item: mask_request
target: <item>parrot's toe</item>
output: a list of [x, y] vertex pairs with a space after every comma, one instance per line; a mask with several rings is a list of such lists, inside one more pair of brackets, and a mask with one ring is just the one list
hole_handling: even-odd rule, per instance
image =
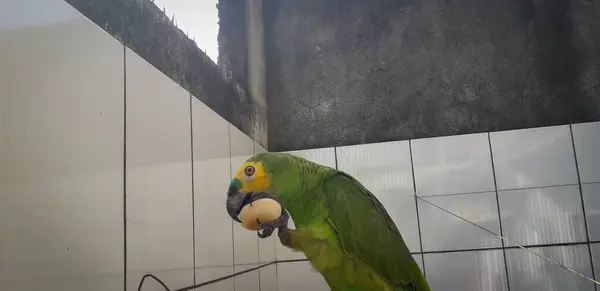
[[266, 238], [271, 236], [274, 231], [274, 227], [270, 226], [265, 226], [261, 225], [262, 229], [262, 233], [261, 231], [257, 231], [258, 236], [261, 238]]
[[278, 229], [287, 228], [289, 217], [289, 216], [286, 210], [285, 210], [282, 205], [282, 211], [281, 215], [277, 220], [270, 222], [261, 222], [257, 220], [257, 224], [261, 227], [262, 232], [260, 231], [257, 232], [259, 237], [262, 238], [266, 238], [272, 235], [272, 234], [276, 228]]

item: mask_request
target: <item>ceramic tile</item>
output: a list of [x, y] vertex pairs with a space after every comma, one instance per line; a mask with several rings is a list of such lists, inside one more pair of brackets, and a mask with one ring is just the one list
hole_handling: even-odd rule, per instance
[[409, 249], [413, 252], [420, 252], [415, 200], [409, 147], [408, 142], [403, 141], [340, 147], [337, 150], [338, 169], [351, 175], [369, 189], [383, 205], [397, 226]]
[[[235, 291], [260, 291], [260, 279], [258, 270], [248, 272], [234, 277], [235, 287]], [[252, 264], [248, 265], [235, 265], [235, 273], [257, 267], [259, 265]]]
[[275, 264], [273, 264], [273, 265], [262, 268], [259, 270], [260, 286], [260, 290], [263, 291], [278, 291], [277, 269]]
[[[590, 291], [594, 290], [594, 284], [584, 279], [538, 257], [527, 253], [520, 249], [511, 249], [506, 251], [509, 278], [511, 290], [552, 291]], [[553, 260], [554, 260], [588, 276], [593, 276], [592, 273], [589, 252], [586, 245], [578, 245], [574, 246], [559, 246], [539, 248], [531, 248], [531, 250]]]
[[600, 122], [591, 122], [572, 125], [573, 139], [576, 151], [578, 163], [580, 179], [582, 183], [600, 182]]
[[259, 262], [264, 263], [275, 261], [276, 257], [275, 253], [276, 243], [280, 243], [276, 233], [265, 239], [259, 239]]
[[279, 290], [292, 291], [303, 291], [307, 290], [316, 291], [329, 291], [330, 289], [326, 282], [320, 273], [313, 269], [312, 265], [307, 261], [300, 261], [302, 262], [277, 263]]
[[495, 192], [429, 197], [423, 197], [427, 202], [422, 201], [418, 201], [419, 206], [420, 222], [423, 247], [424, 251], [434, 251], [476, 249], [491, 247], [501, 247], [502, 243], [499, 238], [445, 212], [438, 208], [427, 203], [429, 202], [467, 220], [496, 233], [500, 233], [499, 218]]
[[[127, 273], [166, 273], [172, 275], [171, 288], [185, 287], [193, 284], [193, 248], [192, 178], [191, 149], [190, 97], [186, 91], [127, 48], [126, 53], [127, 79], [127, 136], [127, 174], [126, 178], [127, 216]], [[128, 280], [128, 290], [136, 290], [138, 283], [133, 280]]]
[[583, 199], [585, 207], [585, 212], [588, 226], [589, 236], [590, 241], [600, 241], [600, 183], [595, 183], [593, 184], [583, 184], [582, 187]]
[[123, 114], [123, 47], [117, 42], [63, 1], [53, 0], [3, 0], [0, 13], [0, 124], [0, 232], [4, 235], [0, 240], [0, 290], [80, 290], [84, 283], [89, 291], [122, 290], [124, 277], [123, 262]]
[[[502, 250], [491, 250], [487, 251], [458, 252], [448, 253], [425, 254], [424, 258], [427, 280], [432, 290], [465, 291], [473, 291], [488, 290], [492, 291], [503, 290], [508, 290], [507, 286], [506, 275]], [[512, 289], [512, 285], [510, 290], [529, 290], [527, 289]]]
[[[201, 283], [220, 278], [230, 275], [234, 273], [234, 266], [228, 267], [212, 266], [214, 267], [202, 267], [196, 269], [196, 279], [197, 283]], [[234, 278], [230, 278], [210, 285], [195, 290], [201, 290], [205, 289], [213, 291], [234, 291]]]
[[417, 194], [422, 196], [464, 193], [487, 192], [495, 190], [489, 143], [487, 133], [419, 139], [411, 141], [415, 179]]
[[586, 237], [579, 186], [563, 186], [559, 187], [540, 188], [521, 190], [503, 191], [499, 192], [499, 198], [503, 232], [505, 236], [518, 243], [528, 245], [566, 243], [585, 241]]
[[490, 133], [498, 189], [503, 190], [574, 184], [578, 183], [573, 149], [569, 125], [498, 132]]

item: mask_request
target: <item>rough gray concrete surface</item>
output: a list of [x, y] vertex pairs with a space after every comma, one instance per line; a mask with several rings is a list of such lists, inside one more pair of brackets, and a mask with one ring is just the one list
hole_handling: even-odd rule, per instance
[[600, 120], [600, 0], [547, 0], [537, 1], [515, 0], [500, 1], [484, 0], [431, 1], [401, 0], [264, 0], [265, 41], [267, 65], [267, 92], [269, 136], [269, 149], [275, 151], [322, 147], [543, 126]]
[[245, 1], [229, 0], [219, 0], [218, 6], [219, 26], [218, 40], [219, 48], [219, 59], [218, 64], [232, 75], [232, 77], [241, 83], [246, 84], [248, 80], [246, 75], [247, 67], [247, 63], [246, 59], [247, 53], [246, 6]]
[[105, 0], [101, 1], [79, 0], [64, 0], [84, 15], [180, 85], [220, 115], [249, 136], [254, 136], [253, 129], [258, 128], [257, 123], [264, 123], [266, 129], [266, 116], [262, 116], [258, 112], [253, 101], [228, 71], [223, 72], [202, 50], [177, 27], [170, 20], [151, 0]]

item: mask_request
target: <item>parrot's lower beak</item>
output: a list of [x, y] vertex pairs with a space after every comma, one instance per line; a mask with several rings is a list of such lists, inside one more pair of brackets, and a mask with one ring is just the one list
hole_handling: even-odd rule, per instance
[[241, 223], [239, 216], [241, 211], [246, 205], [251, 204], [255, 201], [260, 199], [267, 198], [277, 201], [277, 203], [282, 204], [274, 196], [266, 192], [255, 192], [241, 193], [237, 191], [234, 187], [230, 187], [228, 191], [227, 196], [226, 206], [229, 216], [236, 221]]
[[240, 193], [235, 190], [230, 188], [227, 194], [227, 198], [226, 205], [227, 211], [231, 218], [236, 221], [242, 223], [238, 216], [242, 208], [246, 205], [250, 203], [251, 193]]

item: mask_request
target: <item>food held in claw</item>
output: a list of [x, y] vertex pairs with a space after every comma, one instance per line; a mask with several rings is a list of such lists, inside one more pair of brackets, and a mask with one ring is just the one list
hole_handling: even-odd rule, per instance
[[243, 207], [239, 214], [242, 226], [247, 229], [257, 231], [261, 229], [258, 223], [272, 222], [276, 220], [281, 216], [282, 210], [281, 205], [276, 201], [272, 199], [265, 198], [259, 199]]

